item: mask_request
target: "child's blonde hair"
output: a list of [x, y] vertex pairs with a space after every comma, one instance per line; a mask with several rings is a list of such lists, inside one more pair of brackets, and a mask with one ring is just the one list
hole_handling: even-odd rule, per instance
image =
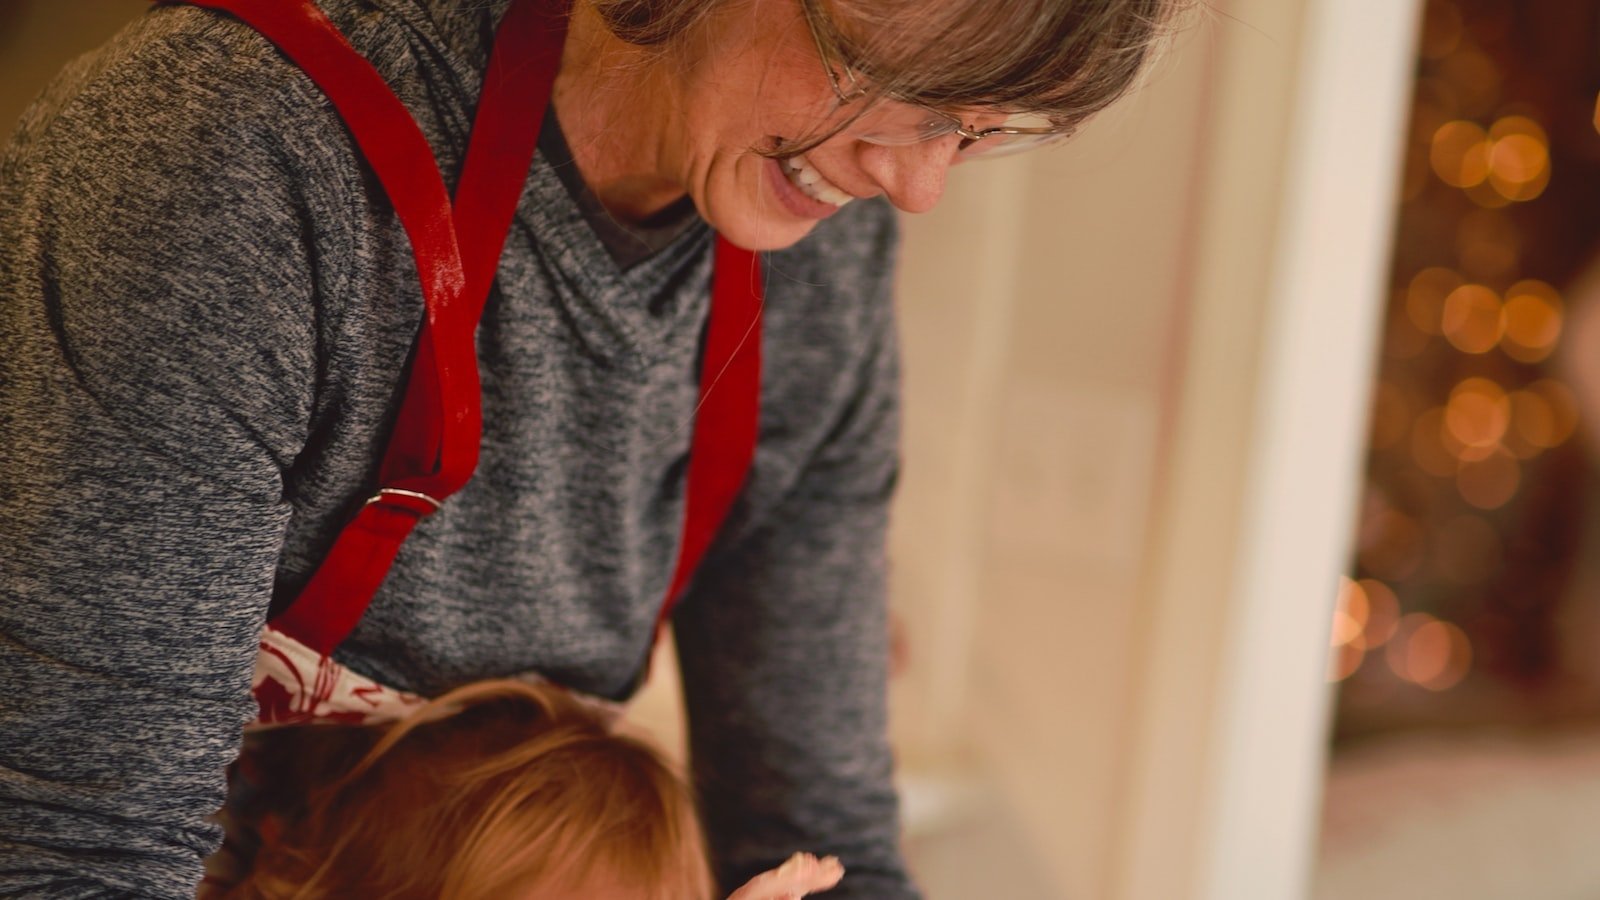
[[228, 893], [229, 898], [446, 898], [460, 900], [605, 895], [654, 900], [708, 900], [713, 890], [702, 833], [688, 786], [653, 747], [638, 739], [612, 733], [598, 717], [561, 690], [509, 680], [477, 683], [446, 694], [402, 722], [380, 727], [312, 726], [293, 736], [266, 732], [267, 741], [291, 752], [269, 752], [271, 770], [293, 766], [287, 785], [264, 770], [264, 783], [276, 791], [309, 777], [303, 808], [258, 824], [262, 844], [247, 879]]

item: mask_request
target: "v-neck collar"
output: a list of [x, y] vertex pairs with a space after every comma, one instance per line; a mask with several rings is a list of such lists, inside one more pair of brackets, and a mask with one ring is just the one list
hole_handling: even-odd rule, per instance
[[[714, 241], [709, 225], [692, 213], [682, 230], [649, 256], [624, 267], [615, 259], [579, 202], [544, 153], [535, 156], [507, 245], [507, 256], [522, 249], [538, 257], [551, 272], [567, 319], [593, 354], [633, 368], [675, 354], [680, 341], [697, 340], [709, 309], [708, 289]], [[510, 0], [372, 0], [401, 19], [425, 47], [418, 48], [417, 59], [441, 59], [449, 68], [449, 92], [458, 109], [440, 119], [468, 124], [486, 66], [495, 27]], [[458, 157], [469, 136], [461, 133], [445, 135]]]

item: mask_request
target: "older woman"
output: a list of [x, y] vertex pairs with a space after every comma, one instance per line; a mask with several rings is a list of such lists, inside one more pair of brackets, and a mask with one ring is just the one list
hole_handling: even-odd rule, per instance
[[719, 879], [731, 886], [801, 850], [838, 855], [848, 869], [839, 897], [915, 897], [900, 860], [885, 720], [884, 526], [896, 470], [897, 372], [889, 285], [895, 209], [932, 208], [954, 162], [1057, 141], [1129, 87], [1177, 0], [577, 0], [222, 0], [160, 6], [61, 75], [27, 113], [0, 163], [0, 593], [0, 894], [193, 897], [243, 725], [255, 718], [360, 720], [482, 678], [534, 672], [602, 702], [624, 701], [639, 684], [654, 635], [670, 613], [690, 716], [694, 767]]

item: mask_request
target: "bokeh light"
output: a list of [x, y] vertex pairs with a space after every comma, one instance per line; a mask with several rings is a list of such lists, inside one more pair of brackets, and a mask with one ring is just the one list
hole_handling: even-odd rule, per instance
[[1460, 682], [1470, 669], [1472, 654], [1470, 640], [1458, 626], [1425, 613], [1411, 613], [1402, 618], [1394, 638], [1385, 647], [1384, 658], [1391, 670], [1401, 679], [1434, 691], [1446, 690]]
[[1431, 142], [1430, 161], [1435, 174], [1445, 183], [1457, 188], [1469, 188], [1484, 183], [1490, 172], [1490, 145], [1486, 131], [1474, 122], [1458, 119], [1444, 124], [1435, 131]]
[[1536, 122], [1526, 116], [1507, 116], [1495, 122], [1489, 130], [1488, 181], [1497, 193], [1511, 201], [1526, 201], [1538, 198], [1549, 184], [1551, 172], [1548, 138], [1543, 128]]
[[1364, 637], [1369, 619], [1368, 599], [1362, 586], [1347, 576], [1340, 576], [1330, 636], [1330, 652], [1327, 678], [1331, 681], [1342, 681], [1358, 670], [1364, 660], [1366, 647]]
[[[1583, 126], [1591, 115], [1600, 132], [1600, 95], [1571, 91], [1575, 76], [1600, 64], [1600, 31], [1592, 28], [1600, 3], [1552, 4], [1426, 0], [1402, 168], [1400, 204], [1380, 367], [1371, 394], [1366, 480], [1353, 569], [1333, 620], [1329, 676], [1342, 678], [1338, 740], [1422, 724], [1465, 721], [1487, 709], [1544, 702], [1579, 640], [1565, 635], [1564, 618], [1585, 582], [1575, 580], [1582, 525], [1589, 517], [1588, 471], [1573, 444], [1579, 423], [1574, 391], [1552, 376], [1557, 355], [1570, 351], [1578, 294], [1565, 286], [1600, 258], [1591, 188], [1600, 165], [1595, 134]], [[1424, 702], [1421, 692], [1445, 690], [1478, 677], [1484, 690], [1457, 692], [1448, 701]]]
[[1393, 590], [1384, 582], [1371, 578], [1362, 578], [1357, 582], [1366, 598], [1368, 617], [1361, 641], [1366, 648], [1376, 648], [1382, 646], [1392, 638], [1399, 627], [1400, 613], [1400, 602]]
[[1478, 284], [1465, 284], [1451, 292], [1445, 299], [1440, 325], [1441, 331], [1453, 346], [1465, 353], [1482, 354], [1491, 351], [1500, 341], [1504, 326], [1501, 300], [1493, 290]]
[[1355, 642], [1365, 646], [1362, 640], [1369, 618], [1368, 599], [1362, 586], [1354, 580], [1340, 575], [1332, 629], [1330, 633], [1330, 646], [1340, 646]]
[[1547, 358], [1557, 345], [1564, 323], [1564, 312], [1562, 300], [1556, 289], [1543, 281], [1525, 280], [1517, 283], [1507, 290], [1503, 309], [1504, 323], [1502, 350], [1513, 359], [1526, 363], [1538, 363]]
[[1482, 377], [1472, 377], [1462, 381], [1453, 389], [1445, 411], [1445, 425], [1451, 436], [1468, 448], [1488, 449], [1497, 447], [1510, 424], [1511, 413], [1510, 402], [1504, 390], [1496, 383]]

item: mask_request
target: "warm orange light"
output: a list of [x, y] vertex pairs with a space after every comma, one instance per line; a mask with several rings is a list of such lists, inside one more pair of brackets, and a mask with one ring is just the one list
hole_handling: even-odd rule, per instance
[[1412, 655], [1410, 645], [1412, 636], [1423, 626], [1437, 621], [1434, 616], [1424, 613], [1413, 613], [1402, 616], [1392, 640], [1386, 645], [1384, 653], [1386, 662], [1395, 675], [1406, 681], [1417, 681], [1412, 672]]
[[1472, 653], [1470, 640], [1458, 626], [1445, 621], [1434, 621], [1422, 625], [1411, 635], [1410, 648], [1413, 658], [1409, 668], [1413, 679], [1424, 688], [1433, 691], [1447, 690], [1461, 681], [1470, 669]]
[[1365, 592], [1359, 583], [1345, 576], [1340, 576], [1332, 629], [1330, 633], [1330, 645], [1337, 647], [1361, 640], [1369, 619], [1369, 605]]
[[1550, 378], [1538, 380], [1523, 390], [1512, 393], [1513, 425], [1516, 433], [1529, 444], [1546, 449], [1558, 446], [1569, 438], [1577, 425], [1577, 405], [1571, 391], [1565, 384]]
[[1501, 118], [1492, 125], [1487, 135], [1490, 143], [1488, 181], [1495, 191], [1509, 200], [1524, 201], [1537, 198], [1549, 184], [1550, 174], [1549, 139], [1542, 126], [1529, 117], [1513, 115]]
[[1510, 200], [1525, 201], [1537, 198], [1549, 184], [1550, 170], [1548, 147], [1529, 135], [1512, 135], [1493, 143], [1489, 154], [1490, 184], [1500, 194]]
[[1406, 642], [1406, 665], [1408, 677], [1415, 682], [1425, 684], [1439, 678], [1449, 667], [1452, 647], [1448, 627], [1442, 621], [1434, 620], [1421, 623], [1409, 636]]
[[[1467, 444], [1458, 439], [1446, 424], [1441, 423], [1439, 437], [1440, 442], [1446, 453], [1455, 461], [1475, 461], [1483, 459], [1494, 451], [1498, 445], [1493, 444], [1476, 446]], [[1454, 475], [1455, 468], [1449, 474]]]
[[1520, 362], [1537, 363], [1546, 358], [1554, 349], [1562, 331], [1564, 316], [1563, 306], [1558, 292], [1551, 286], [1543, 282], [1530, 280], [1517, 283], [1507, 291], [1503, 312], [1504, 319], [1503, 352]]
[[1454, 120], [1445, 124], [1434, 132], [1430, 149], [1430, 161], [1436, 175], [1447, 184], [1460, 188], [1469, 188], [1484, 183], [1490, 172], [1490, 143], [1483, 128], [1467, 120]]
[[1446, 690], [1460, 682], [1470, 669], [1472, 654], [1470, 641], [1459, 627], [1424, 613], [1414, 613], [1403, 617], [1395, 637], [1385, 649], [1385, 660], [1393, 672], [1402, 679], [1434, 691]]
[[1471, 505], [1480, 509], [1489, 510], [1500, 508], [1515, 495], [1520, 485], [1521, 465], [1513, 455], [1503, 449], [1498, 448], [1481, 460], [1463, 460], [1457, 474], [1457, 487], [1464, 500]]
[[1466, 284], [1452, 291], [1446, 298], [1441, 318], [1441, 330], [1452, 345], [1463, 352], [1474, 354], [1485, 354], [1499, 343], [1503, 329], [1501, 302], [1497, 294], [1488, 288], [1478, 284]]
[[1530, 117], [1521, 115], [1508, 115], [1495, 121], [1488, 131], [1488, 138], [1492, 141], [1498, 141], [1515, 136], [1528, 137], [1543, 145], [1549, 145], [1548, 135], [1542, 125]]
[[1464, 278], [1455, 271], [1440, 267], [1430, 267], [1422, 270], [1413, 277], [1407, 290], [1405, 306], [1408, 318], [1421, 332], [1434, 335], [1440, 334], [1445, 302], [1450, 293], [1463, 285]]
[[1362, 636], [1362, 644], [1369, 648], [1375, 648], [1383, 645], [1391, 639], [1399, 626], [1400, 610], [1398, 599], [1393, 591], [1384, 582], [1368, 577], [1357, 582], [1367, 600], [1368, 614], [1366, 627]]
[[1480, 448], [1492, 448], [1499, 444], [1510, 423], [1511, 414], [1510, 403], [1503, 389], [1497, 384], [1485, 378], [1474, 377], [1463, 380], [1452, 391], [1445, 413], [1445, 424], [1451, 436], [1467, 447]]

